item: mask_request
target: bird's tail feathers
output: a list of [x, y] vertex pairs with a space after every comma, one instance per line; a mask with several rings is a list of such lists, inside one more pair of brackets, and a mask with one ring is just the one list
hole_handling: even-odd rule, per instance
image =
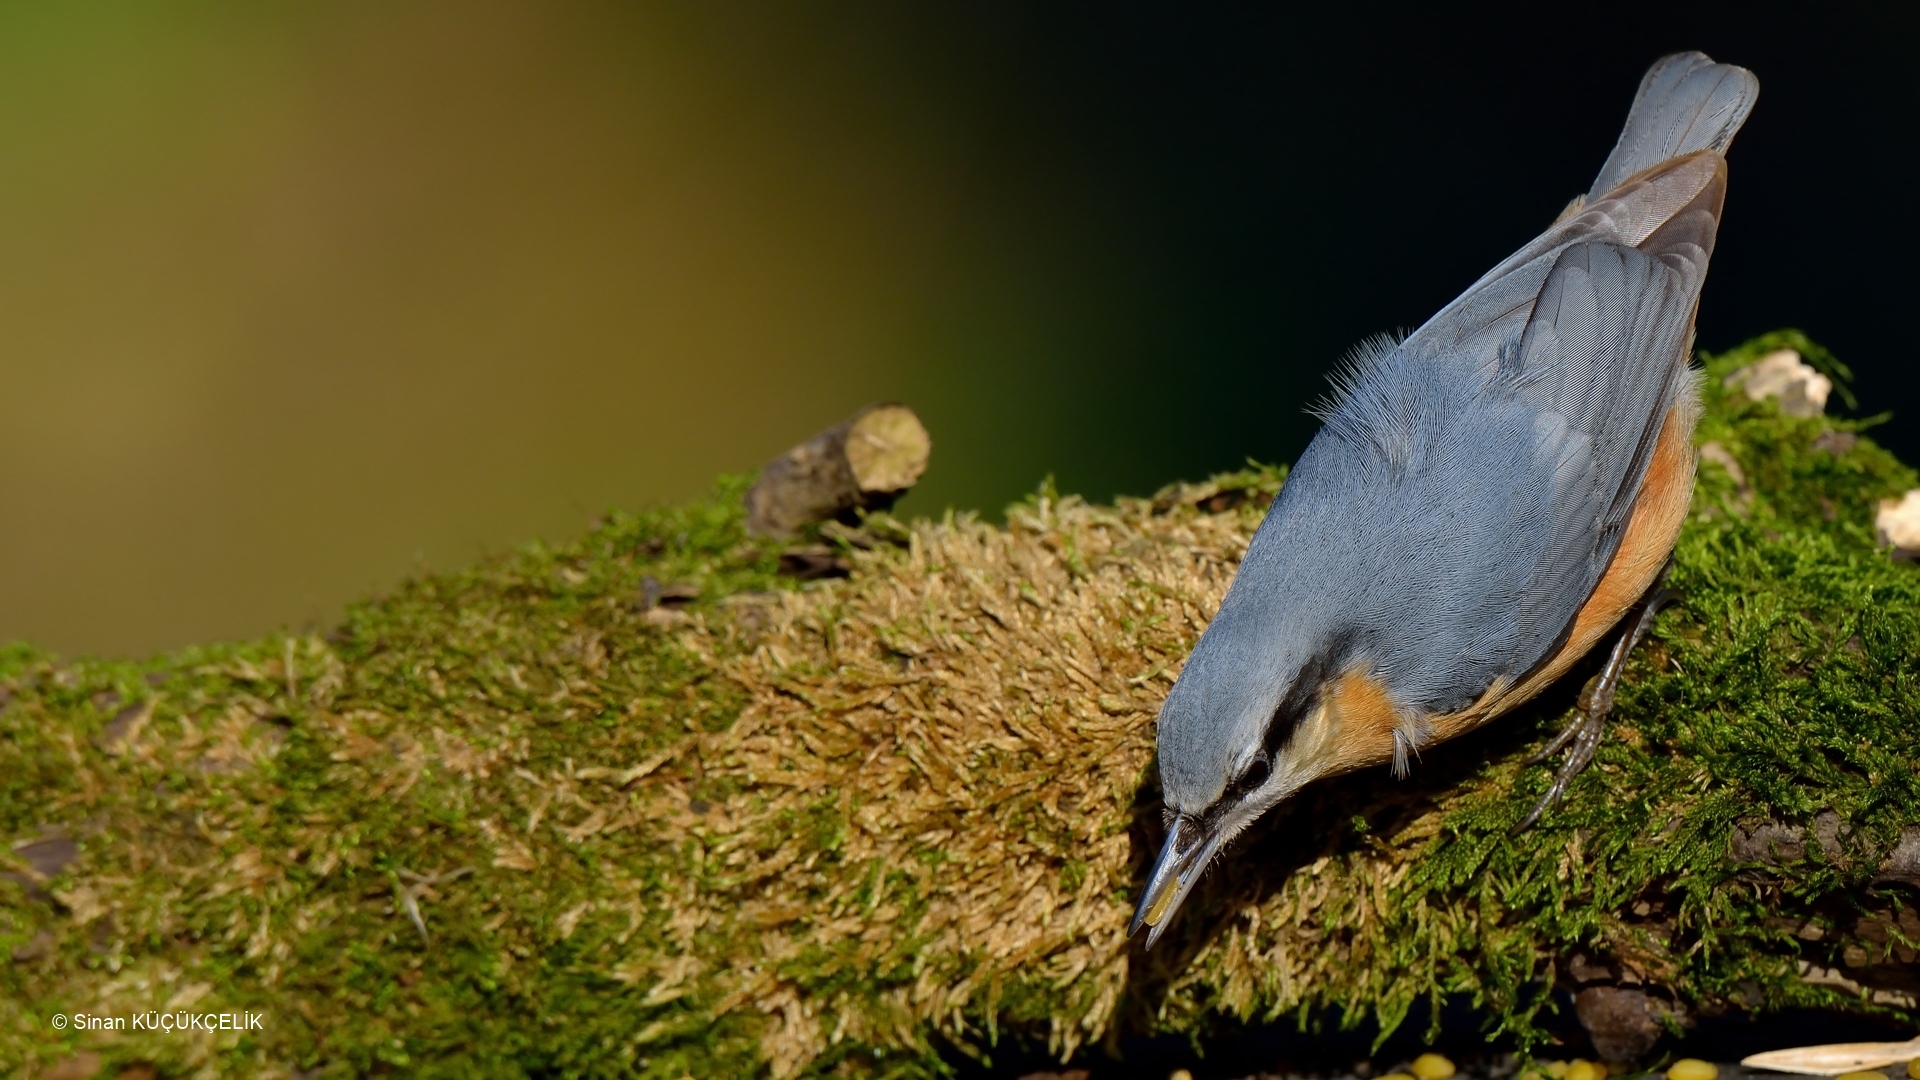
[[1699, 51], [1672, 54], [1657, 61], [1642, 79], [1627, 122], [1585, 200], [1591, 202], [1634, 175], [1672, 158], [1706, 149], [1723, 154], [1751, 111], [1760, 89], [1754, 73], [1738, 66], [1717, 63]]

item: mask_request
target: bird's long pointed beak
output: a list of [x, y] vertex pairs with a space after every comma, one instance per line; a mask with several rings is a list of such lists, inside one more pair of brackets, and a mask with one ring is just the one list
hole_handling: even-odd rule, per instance
[[1209, 835], [1198, 820], [1183, 815], [1176, 817], [1154, 866], [1128, 931], [1129, 938], [1144, 924], [1150, 928], [1145, 946], [1150, 949], [1169, 923], [1173, 915], [1196, 883], [1218, 844], [1217, 837]]

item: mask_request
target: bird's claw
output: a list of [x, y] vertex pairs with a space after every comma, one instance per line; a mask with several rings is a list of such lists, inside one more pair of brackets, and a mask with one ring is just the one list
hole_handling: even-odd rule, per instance
[[1516, 834], [1529, 828], [1550, 808], [1558, 804], [1571, 782], [1590, 762], [1600, 742], [1604, 729], [1605, 711], [1581, 708], [1575, 720], [1564, 728], [1547, 747], [1530, 759], [1528, 765], [1541, 763], [1562, 747], [1566, 747], [1566, 754], [1547, 790], [1530, 811], [1511, 831]]
[[1573, 779], [1590, 763], [1603, 736], [1605, 718], [1610, 714], [1628, 656], [1650, 630], [1655, 616], [1663, 607], [1681, 597], [1680, 591], [1656, 585], [1641, 602], [1626, 631], [1620, 636], [1601, 671], [1586, 684], [1577, 700], [1577, 717], [1525, 763], [1529, 766], [1542, 763], [1564, 748], [1566, 753], [1549, 787], [1526, 816], [1509, 831], [1518, 835], [1535, 824], [1546, 811], [1560, 802]]

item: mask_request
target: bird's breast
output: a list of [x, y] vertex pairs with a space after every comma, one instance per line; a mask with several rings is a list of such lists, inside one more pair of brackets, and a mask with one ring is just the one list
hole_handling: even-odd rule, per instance
[[1298, 774], [1298, 782], [1381, 764], [1394, 758], [1395, 730], [1418, 717], [1397, 702], [1385, 682], [1373, 673], [1370, 662], [1355, 663], [1326, 683], [1315, 707], [1305, 716], [1282, 754], [1290, 771]]

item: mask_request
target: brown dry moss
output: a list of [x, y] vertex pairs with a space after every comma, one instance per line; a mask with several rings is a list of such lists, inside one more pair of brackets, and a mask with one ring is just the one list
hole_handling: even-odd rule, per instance
[[[1914, 476], [1843, 423], [1792, 420], [1710, 390], [1706, 436], [1744, 467], [1745, 488], [1707, 465], [1675, 578], [1689, 593], [1635, 663], [1616, 732], [1567, 805], [1518, 841], [1505, 834], [1545, 779], [1519, 762], [1568, 706], [1565, 688], [1517, 718], [1429, 753], [1407, 782], [1370, 772], [1314, 788], [1223, 861], [1152, 955], [1123, 938], [1140, 872], [1157, 839], [1151, 721], [1284, 473], [1259, 469], [1106, 507], [1044, 491], [1010, 510], [1004, 528], [963, 516], [909, 526], [874, 518], [846, 549], [852, 577], [796, 587], [773, 576], [776, 552], [744, 538], [734, 485], [699, 506], [615, 517], [582, 540], [419, 581], [360, 609], [330, 638], [280, 638], [133, 663], [63, 662], [22, 647], [0, 657], [0, 827], [17, 849], [0, 871], [0, 1066], [31, 1073], [80, 1047], [181, 1075], [902, 1075], [939, 1072], [942, 1047], [983, 1054], [1013, 1031], [1068, 1054], [1125, 1030], [1200, 1031], [1228, 1016], [1400, 1020], [1421, 996], [1471, 994], [1498, 1028], [1525, 1038], [1568, 949], [1598, 951], [1689, 1007], [1895, 1004], [1910, 911], [1871, 881], [1880, 856], [1919, 815], [1920, 572], [1873, 549], [1869, 507]], [[257, 1010], [260, 1032], [54, 1031], [53, 1014], [119, 1015]], [[1795, 830], [1824, 812], [1840, 825], [1791, 864], [1735, 862], [1728, 837], [1767, 820]], [[699, 595], [686, 610], [646, 606], [665, 583]]]

